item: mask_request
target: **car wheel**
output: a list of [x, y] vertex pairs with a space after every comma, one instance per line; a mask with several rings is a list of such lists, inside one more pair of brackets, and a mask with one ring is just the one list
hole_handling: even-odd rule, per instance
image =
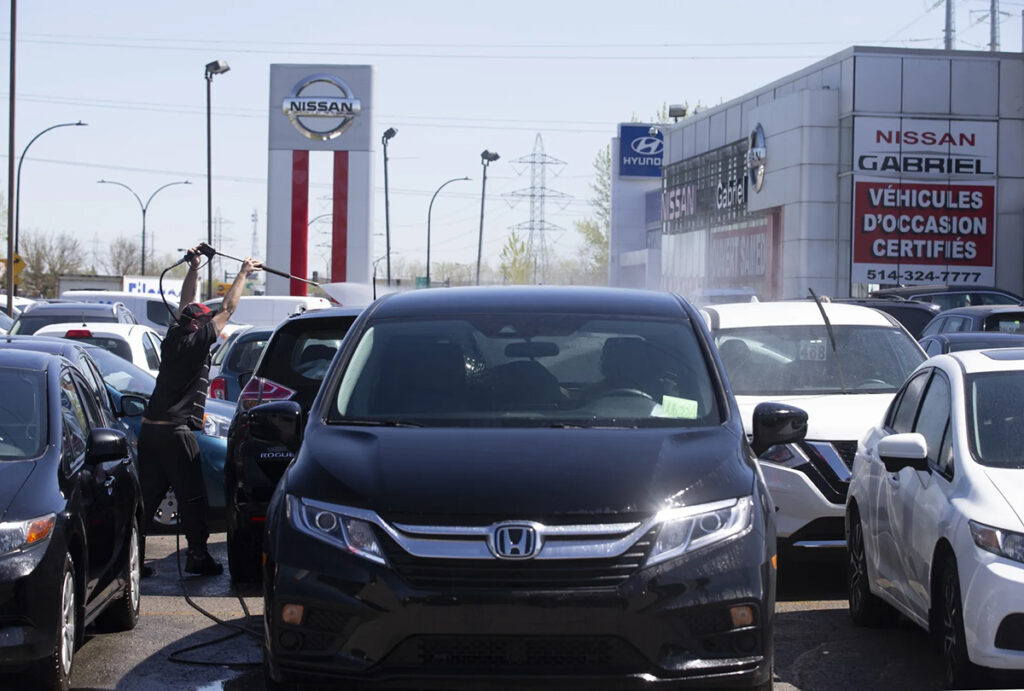
[[893, 626], [898, 617], [897, 611], [870, 591], [862, 523], [858, 511], [854, 508], [849, 513], [847, 519], [847, 527], [849, 611], [855, 625], [869, 627]]
[[[261, 579], [261, 573], [262, 553], [260, 540], [248, 530], [243, 530], [236, 527], [228, 530], [227, 541], [228, 565], [232, 582], [239, 583], [258, 583]], [[235, 522], [229, 518], [229, 526], [233, 526]]]
[[105, 610], [98, 620], [98, 624], [106, 631], [114, 632], [131, 630], [135, 628], [139, 617], [141, 585], [140, 537], [137, 521], [133, 520], [132, 525], [127, 559], [122, 572], [122, 578], [125, 584], [122, 594]]
[[941, 597], [939, 622], [947, 687], [952, 688], [970, 688], [979, 678], [980, 668], [971, 662], [967, 650], [963, 619], [962, 603], [956, 559], [951, 556], [944, 561], [941, 584]]
[[60, 589], [59, 619], [56, 626], [54, 651], [47, 657], [35, 663], [30, 672], [37, 688], [53, 691], [67, 691], [70, 687], [70, 681], [74, 654], [78, 640], [78, 601], [75, 578], [75, 569], [70, 554], [66, 554]]
[[166, 534], [176, 532], [178, 523], [178, 502], [173, 489], [169, 489], [158, 506], [151, 522], [150, 534]]

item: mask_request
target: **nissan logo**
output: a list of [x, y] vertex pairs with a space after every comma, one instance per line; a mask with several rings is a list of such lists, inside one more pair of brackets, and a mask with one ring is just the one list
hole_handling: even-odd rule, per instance
[[639, 137], [633, 140], [630, 145], [631, 149], [638, 154], [648, 156], [653, 156], [660, 155], [663, 150], [663, 142], [660, 138], [649, 136]]
[[533, 525], [525, 523], [507, 523], [493, 526], [490, 546], [495, 556], [502, 559], [528, 559], [534, 557], [540, 551], [541, 543], [540, 537], [536, 529]]
[[361, 110], [360, 101], [353, 96], [353, 92], [344, 81], [334, 75], [321, 73], [309, 76], [299, 81], [282, 104], [283, 113], [288, 116], [295, 128], [304, 136], [312, 140], [326, 141], [336, 138], [346, 130]]
[[766, 163], [766, 152], [764, 131], [760, 123], [749, 135], [746, 160], [749, 182], [755, 193], [760, 192], [763, 186]]

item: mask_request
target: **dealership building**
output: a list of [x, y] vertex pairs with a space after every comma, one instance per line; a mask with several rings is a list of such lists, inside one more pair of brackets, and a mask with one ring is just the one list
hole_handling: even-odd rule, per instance
[[994, 285], [1020, 293], [1024, 287], [1024, 154], [1024, 60], [1020, 54], [854, 47], [714, 108], [703, 109], [671, 125], [622, 124], [613, 145], [610, 257], [611, 285], [668, 290], [692, 297], [704, 291], [750, 291], [765, 299], [804, 297], [810, 289], [832, 296], [863, 295], [873, 285], [936, 283]]

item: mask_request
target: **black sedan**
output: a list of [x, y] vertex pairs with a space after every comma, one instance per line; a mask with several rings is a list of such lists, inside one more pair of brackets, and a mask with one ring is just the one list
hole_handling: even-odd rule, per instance
[[79, 370], [65, 357], [7, 349], [0, 351], [0, 391], [5, 392], [0, 407], [0, 651], [0, 671], [27, 673], [34, 688], [69, 689], [74, 651], [82, 641], [84, 627], [94, 621], [110, 630], [129, 630], [137, 624], [140, 597], [139, 526], [141, 499], [137, 471], [129, 453], [127, 438], [122, 432], [106, 428], [97, 398]]
[[1024, 347], [1024, 334], [992, 332], [956, 332], [935, 334], [921, 338], [919, 342], [921, 346], [929, 356], [967, 350], [974, 350], [998, 348], [1017, 348]]
[[930, 321], [921, 333], [921, 338], [935, 334], [959, 332], [985, 332], [1024, 333], [1024, 306], [988, 305], [954, 308], [941, 312]]
[[309, 681], [437, 688], [771, 688], [776, 552], [774, 510], [755, 459], [770, 444], [801, 439], [807, 423], [804, 412], [770, 402], [754, 414], [754, 439], [748, 446], [737, 406], [702, 318], [689, 304], [671, 294], [604, 289], [512, 287], [414, 291], [386, 296], [367, 308], [348, 332], [304, 421], [302, 405], [293, 399], [255, 406], [247, 417], [252, 436], [298, 451], [270, 500], [264, 549], [265, 659], [268, 689]]

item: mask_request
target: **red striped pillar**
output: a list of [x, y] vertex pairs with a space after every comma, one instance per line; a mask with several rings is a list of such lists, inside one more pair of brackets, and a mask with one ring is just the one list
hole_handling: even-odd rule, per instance
[[[308, 268], [308, 241], [309, 173], [309, 151], [297, 150], [292, 152], [291, 209], [291, 240], [290, 273], [295, 276], [306, 277]], [[307, 285], [301, 281], [290, 279], [290, 294], [294, 296], [307, 296]]]
[[332, 236], [331, 259], [331, 282], [343, 282], [347, 280], [349, 176], [349, 151], [334, 151], [333, 180]]

